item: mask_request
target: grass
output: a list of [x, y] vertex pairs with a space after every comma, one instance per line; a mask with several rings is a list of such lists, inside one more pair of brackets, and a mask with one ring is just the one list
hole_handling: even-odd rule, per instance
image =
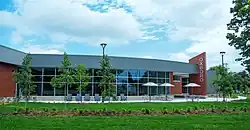
[[[199, 109], [206, 108], [210, 108], [213, 106], [217, 108], [222, 108], [227, 107], [228, 109], [232, 109], [236, 107], [238, 108], [241, 107], [250, 107], [250, 103], [240, 102], [191, 102], [185, 102], [181, 103], [120, 103], [100, 104], [67, 104], [67, 109], [78, 109], [97, 110], [109, 109], [112, 110], [121, 110], [121, 111], [125, 109], [128, 110], [140, 110], [143, 108], [157, 110], [161, 110], [164, 108], [165, 110], [182, 109], [187, 109], [188, 107], [195, 108], [201, 108]], [[41, 109], [46, 108], [50, 109], [55, 108], [58, 110], [63, 110], [65, 109], [64, 104], [56, 103], [58, 104], [42, 103], [28, 103], [28, 108], [32, 109], [43, 110]], [[0, 105], [0, 113], [11, 112], [15, 111], [15, 108], [20, 108], [24, 107], [24, 103], [8, 103], [10, 104]]]
[[43, 117], [36, 117], [14, 116], [4, 116], [0, 117], [0, 125], [2, 130], [6, 130], [13, 129], [18, 130], [23, 129], [27, 130], [48, 129], [52, 130], [53, 129], [71, 129], [75, 130], [79, 129], [100, 130], [102, 129], [105, 130], [127, 129], [128, 130], [154, 130], [177, 129], [227, 129], [225, 130], [234, 129], [250, 129], [249, 121], [250, 117], [250, 113], [245, 113], [243, 114], [225, 114], [217, 115], [219, 114], [207, 115], [191, 115], [187, 116], [183, 115], [161, 116], [160, 117], [154, 116], [148, 116], [116, 117]]

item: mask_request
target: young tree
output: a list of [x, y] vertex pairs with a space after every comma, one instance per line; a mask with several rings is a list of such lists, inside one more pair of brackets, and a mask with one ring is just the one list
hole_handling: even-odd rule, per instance
[[233, 90], [233, 88], [231, 82], [230, 83], [231, 79], [229, 78], [231, 78], [230, 74], [228, 72], [228, 68], [226, 68], [222, 66], [214, 66], [216, 67], [212, 67], [211, 70], [214, 70], [216, 74], [216, 75], [213, 80], [212, 83], [216, 88], [217, 91], [222, 94], [223, 98], [223, 101], [225, 101], [225, 97], [228, 95], [232, 94]]
[[86, 91], [86, 87], [88, 86], [89, 79], [90, 81], [89, 75], [86, 71], [85, 65], [83, 64], [79, 64], [77, 67], [74, 77], [75, 81], [80, 83], [78, 84], [77, 82], [78, 87], [77, 85], [77, 90], [80, 94], [83, 90], [84, 92]]
[[112, 72], [112, 67], [109, 61], [109, 60], [106, 55], [105, 55], [100, 62], [100, 66], [101, 70], [99, 71], [99, 75], [101, 75], [101, 80], [99, 86], [101, 89], [102, 102], [104, 102], [104, 98], [108, 96], [110, 101], [110, 97], [116, 98], [115, 93], [115, 85], [111, 83], [115, 81], [115, 76]]
[[[61, 61], [61, 66], [59, 68], [59, 72], [60, 74], [55, 77], [54, 76], [51, 80], [51, 83], [53, 87], [57, 87], [60, 88], [64, 86], [64, 94], [66, 99], [68, 92], [68, 88], [71, 87], [71, 86], [74, 82], [73, 73], [72, 68], [69, 67], [71, 67], [71, 63], [66, 52], [64, 54], [64, 58], [62, 62]], [[66, 109], [66, 105], [65, 103], [65, 107]]]
[[28, 55], [26, 55], [23, 60], [22, 65], [18, 70], [14, 72], [13, 76], [14, 80], [17, 84], [20, 89], [21, 92], [25, 99], [25, 110], [27, 106], [27, 104], [28, 100], [29, 101], [31, 94], [31, 93], [35, 91], [36, 85], [33, 84], [32, 78], [31, 61], [32, 60], [30, 56]]
[[230, 41], [228, 45], [233, 46], [240, 51], [241, 58], [235, 59], [238, 61], [242, 61], [242, 65], [245, 66], [249, 73], [250, 71], [250, 28], [250, 0], [233, 0], [234, 7], [232, 8], [230, 8], [230, 13], [234, 14], [233, 15], [233, 18], [231, 19], [229, 24], [227, 24], [228, 30], [231, 31], [227, 34], [226, 38]]

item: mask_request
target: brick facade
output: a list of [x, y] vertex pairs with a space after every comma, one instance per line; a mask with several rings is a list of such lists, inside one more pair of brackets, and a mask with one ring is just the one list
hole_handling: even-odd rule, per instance
[[16, 67], [13, 65], [8, 64], [0, 62], [0, 97], [14, 97], [15, 95], [16, 86], [14, 80], [13, 82], [12, 73], [14, 71]]
[[196, 94], [202, 95], [206, 95], [207, 79], [206, 62], [206, 54], [205, 52], [201, 54], [196, 56], [189, 60], [189, 63], [196, 64], [198, 65], [198, 72], [200, 73], [196, 74], [191, 74], [190, 77], [190, 82], [195, 83], [200, 85], [200, 87], [196, 87], [191, 89], [191, 93]]

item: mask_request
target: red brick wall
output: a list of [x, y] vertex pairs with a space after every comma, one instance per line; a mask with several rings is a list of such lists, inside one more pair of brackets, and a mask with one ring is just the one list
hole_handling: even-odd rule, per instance
[[0, 97], [14, 97], [15, 95], [16, 86], [14, 81], [13, 80], [12, 75], [12, 71], [15, 70], [15, 66], [8, 64], [0, 62]]
[[173, 72], [170, 72], [170, 83], [174, 85], [174, 87], [171, 87], [171, 91], [170, 89], [171, 93], [172, 94], [182, 94], [182, 79], [181, 77], [180, 81], [176, 82], [173, 81]]
[[198, 72], [200, 73], [196, 74], [191, 74], [190, 77], [190, 82], [195, 83], [200, 85], [201, 87], [192, 88], [191, 93], [196, 94], [202, 95], [206, 95], [206, 91], [207, 83], [206, 78], [207, 80], [206, 65], [206, 54], [205, 52], [203, 53], [198, 55], [189, 60], [189, 63], [196, 64], [198, 65]]

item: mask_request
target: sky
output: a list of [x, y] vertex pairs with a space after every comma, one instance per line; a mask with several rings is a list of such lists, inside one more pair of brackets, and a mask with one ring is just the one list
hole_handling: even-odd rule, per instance
[[102, 50], [100, 43], [104, 42], [108, 44], [104, 52], [110, 56], [120, 56], [170, 60], [186, 62], [191, 58], [203, 52], [207, 53], [207, 68], [221, 64], [221, 60], [220, 51], [226, 51], [225, 61], [229, 66], [232, 71], [240, 71], [244, 69], [235, 59], [239, 57], [238, 52], [232, 47], [228, 45], [229, 41], [225, 38], [227, 31], [226, 25], [232, 17], [229, 11], [232, 6], [232, 0], [201, 0], [0, 0], [0, 44], [9, 47], [29, 53], [50, 54], [60, 54], [64, 52], [71, 54], [96, 55], [102, 55]]

